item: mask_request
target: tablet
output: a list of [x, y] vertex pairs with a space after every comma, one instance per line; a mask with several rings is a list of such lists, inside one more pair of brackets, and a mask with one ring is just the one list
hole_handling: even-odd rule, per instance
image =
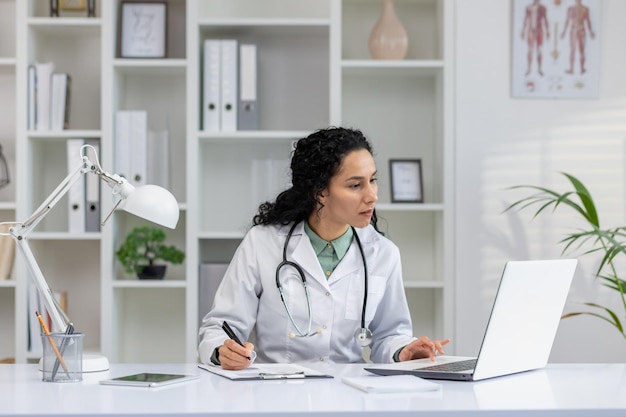
[[118, 377], [99, 381], [100, 384], [107, 385], [133, 386], [148, 387], [156, 387], [198, 379], [200, 375], [173, 374], [159, 373], [140, 373], [136, 374]]

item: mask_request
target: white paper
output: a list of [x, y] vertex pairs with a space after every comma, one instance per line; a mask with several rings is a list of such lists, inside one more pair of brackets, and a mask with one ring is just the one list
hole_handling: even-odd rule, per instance
[[441, 385], [426, 380], [415, 376], [407, 375], [396, 375], [392, 376], [373, 376], [345, 377], [341, 380], [346, 384], [369, 393], [389, 393], [412, 392], [437, 391], [441, 389]]

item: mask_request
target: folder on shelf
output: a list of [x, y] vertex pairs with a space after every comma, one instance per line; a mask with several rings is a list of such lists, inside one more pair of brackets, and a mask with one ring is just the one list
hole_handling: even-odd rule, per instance
[[169, 145], [169, 133], [167, 129], [162, 131], [148, 131], [147, 156], [147, 183], [151, 184], [158, 185], [169, 190], [169, 159], [170, 152]]
[[41, 131], [46, 131], [50, 130], [50, 115], [51, 93], [51, 78], [54, 71], [54, 63], [50, 62], [35, 64], [36, 70], [36, 130]]
[[36, 66], [32, 64], [28, 66], [28, 98], [27, 130], [36, 130]]
[[221, 131], [221, 63], [221, 41], [216, 39], [209, 39], [204, 41], [203, 80], [202, 78], [203, 88], [203, 108], [202, 112], [203, 122], [203, 131]]
[[[91, 174], [87, 174], [85, 177], [85, 232], [100, 232], [100, 186], [101, 182], [98, 176]], [[93, 146], [98, 154], [100, 154], [99, 147], [99, 140], [87, 140], [85, 143]]]
[[69, 125], [69, 113], [71, 78], [68, 73], [53, 73], [51, 80], [51, 95], [50, 118], [50, 129], [54, 131], [67, 129]]
[[198, 291], [198, 305], [199, 323], [201, 323], [205, 315], [209, 312], [212, 307], [216, 292], [228, 267], [228, 263], [201, 263], [200, 267]]
[[7, 234], [0, 236], [0, 281], [9, 279], [10, 278], [14, 260], [15, 252], [15, 242], [12, 236], [8, 236], [9, 230], [12, 225], [8, 224], [0, 224], [0, 232]]
[[221, 40], [221, 72], [222, 76], [221, 87], [221, 131], [237, 131], [238, 95], [238, 44], [237, 40]]
[[130, 181], [130, 133], [130, 112], [128, 111], [119, 110], [115, 112], [114, 157], [114, 165], [116, 173]]
[[258, 130], [257, 85], [257, 72], [258, 68], [257, 61], [257, 44], [240, 44], [239, 51], [239, 90], [238, 113], [238, 130]]
[[[68, 232], [73, 233], [83, 233], [85, 230], [85, 176], [81, 175], [68, 191]], [[67, 139], [67, 164], [68, 172], [75, 170], [82, 161], [81, 154], [81, 149], [85, 141], [82, 139]]]
[[131, 177], [129, 180], [133, 185], [138, 186], [147, 184], [147, 138], [148, 134], [147, 117], [147, 111], [131, 111], [130, 126], [131, 159], [130, 157]]

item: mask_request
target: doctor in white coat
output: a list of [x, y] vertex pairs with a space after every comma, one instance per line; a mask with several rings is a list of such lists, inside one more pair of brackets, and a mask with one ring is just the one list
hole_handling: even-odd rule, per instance
[[[277, 196], [276, 201], [262, 203], [251, 227], [236, 251], [216, 294], [212, 309], [203, 319], [200, 329], [199, 353], [201, 362], [221, 366], [225, 369], [244, 369], [252, 364], [255, 353], [259, 362], [285, 363], [314, 361], [363, 362], [363, 348], [369, 344], [373, 362], [393, 362], [427, 357], [434, 358], [450, 340], [432, 340], [425, 336], [418, 338], [412, 337], [412, 326], [402, 280], [400, 255], [397, 247], [376, 229], [377, 173], [370, 144], [360, 131], [334, 127], [317, 131], [298, 141], [291, 162], [292, 186]], [[253, 332], [254, 346], [250, 341], [239, 344], [227, 336], [222, 328], [224, 322], [228, 323], [240, 340], [248, 340]]]

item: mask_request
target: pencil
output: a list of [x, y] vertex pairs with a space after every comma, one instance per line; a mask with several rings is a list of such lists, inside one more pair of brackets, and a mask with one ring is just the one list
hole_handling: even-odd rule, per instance
[[69, 379], [70, 377], [69, 372], [67, 367], [59, 350], [52, 336], [50, 336], [50, 332], [42, 317], [37, 310], [35, 313], [42, 328], [44, 334], [48, 335], [48, 339], [55, 354], [59, 362], [63, 368]]

